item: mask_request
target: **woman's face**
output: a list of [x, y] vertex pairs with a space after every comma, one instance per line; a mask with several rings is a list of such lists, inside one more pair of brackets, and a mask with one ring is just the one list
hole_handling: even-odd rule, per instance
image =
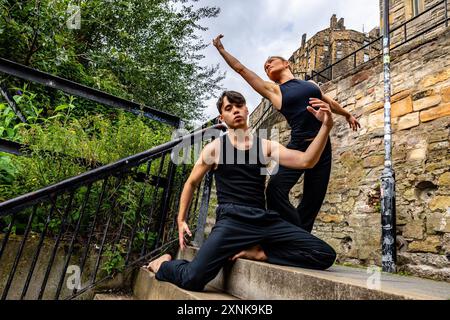
[[267, 75], [272, 81], [276, 81], [278, 80], [280, 76], [282, 71], [288, 68], [288, 62], [281, 59], [277, 57], [271, 57], [265, 62], [264, 67], [264, 69]]

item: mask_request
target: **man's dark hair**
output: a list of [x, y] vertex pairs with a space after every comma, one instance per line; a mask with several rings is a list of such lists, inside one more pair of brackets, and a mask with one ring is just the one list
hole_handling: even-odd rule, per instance
[[222, 107], [224, 98], [227, 97], [228, 101], [235, 104], [242, 105], [246, 104], [246, 101], [244, 97], [241, 93], [234, 91], [224, 91], [218, 100], [216, 105], [220, 115], [223, 112], [221, 111]]

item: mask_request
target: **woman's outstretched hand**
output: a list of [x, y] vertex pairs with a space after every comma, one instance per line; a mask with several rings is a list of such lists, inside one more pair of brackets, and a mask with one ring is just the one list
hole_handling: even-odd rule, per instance
[[219, 50], [223, 50], [224, 48], [224, 47], [220, 39], [224, 37], [221, 33], [220, 35], [219, 35], [214, 39], [213, 40], [213, 45]]
[[345, 118], [349, 124], [350, 128], [354, 131], [357, 131], [359, 127], [360, 129], [361, 127], [361, 125], [360, 124], [354, 116], [350, 115], [349, 116]]

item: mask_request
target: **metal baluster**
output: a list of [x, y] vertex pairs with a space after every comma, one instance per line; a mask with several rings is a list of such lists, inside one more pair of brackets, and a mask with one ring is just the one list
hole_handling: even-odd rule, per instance
[[201, 183], [200, 183], [197, 188], [196, 194], [195, 197], [195, 202], [193, 207], [191, 202], [191, 206], [189, 211], [188, 209], [188, 214], [186, 218], [186, 222], [189, 222], [189, 219], [192, 213], [195, 215], [196, 210], [197, 212], [198, 203], [200, 196]]
[[[140, 217], [142, 209], [143, 200], [145, 196], [146, 184], [149, 181], [145, 181], [143, 184], [139, 201], [138, 209], [136, 213], [135, 219], [131, 235], [128, 249], [125, 261], [125, 265], [127, 265], [129, 260], [130, 255], [132, 250], [132, 245], [136, 234], [136, 230], [138, 225], [140, 222]], [[151, 165], [153, 160], [149, 160], [147, 164], [146, 173], [146, 177], [148, 178], [150, 174]]]
[[171, 161], [170, 160], [168, 171], [168, 183], [166, 187], [166, 189], [163, 194], [163, 202], [160, 214], [159, 221], [159, 227], [157, 228], [158, 232], [156, 240], [154, 243], [153, 248], [155, 248], [159, 245], [163, 238], [164, 228], [167, 218], [168, 204], [170, 200], [172, 184], [173, 184], [174, 172], [176, 168], [175, 164]]
[[203, 244], [204, 238], [204, 232], [207, 216], [209, 204], [212, 182], [212, 178], [213, 174], [209, 171], [205, 178], [203, 193], [201, 203], [196, 231], [194, 241], [194, 245], [199, 247]]
[[47, 284], [48, 278], [50, 274], [51, 268], [52, 270], [54, 260], [57, 252], [64, 227], [66, 223], [68, 214], [71, 208], [75, 190], [71, 190], [73, 191], [70, 194], [68, 204], [67, 204], [61, 224], [59, 232], [50, 258], [41, 288], [38, 296], [38, 300], [41, 300]]
[[161, 174], [164, 166], [165, 158], [167, 154], [168, 153], [164, 153], [161, 157], [159, 169], [157, 178], [157, 182], [154, 191], [153, 195], [153, 199], [149, 214], [149, 220], [147, 223], [145, 230], [144, 237], [144, 241], [142, 245], [141, 250], [140, 256], [144, 255], [147, 248], [148, 235], [151, 222], [151, 220], [154, 208], [158, 194]]
[[31, 279], [32, 275], [33, 275], [34, 271], [42, 246], [51, 218], [55, 209], [57, 200], [57, 196], [55, 196], [53, 200], [51, 196], [50, 199], [52, 205], [46, 220], [46, 222], [39, 241], [38, 246], [34, 255], [33, 259], [23, 290], [21, 294], [20, 300], [23, 300], [27, 293]]
[[65, 278], [66, 273], [70, 260], [73, 251], [74, 243], [78, 234], [82, 219], [85, 211], [86, 205], [89, 199], [91, 187], [92, 187], [92, 182], [88, 187], [88, 191], [86, 192], [80, 213], [74, 234], [73, 234], [65, 264], [64, 265], [63, 269], [58, 285], [56, 293], [54, 299], [58, 301], [62, 286], [63, 281]]
[[[82, 278], [83, 273], [88, 253], [89, 253], [91, 240], [96, 226], [99, 213], [104, 196], [107, 188], [108, 178], [108, 177], [103, 180], [103, 182], [102, 189], [99, 198], [96, 210], [94, 217], [94, 219], [91, 226], [87, 244], [86, 245], [85, 251], [82, 258], [80, 266], [80, 278]], [[73, 294], [77, 293], [77, 288], [73, 288]]]
[[[13, 266], [10, 273], [4, 289], [2, 295], [1, 300], [5, 300], [7, 295], [8, 295], [9, 287], [11, 286], [12, 278], [14, 277], [14, 273], [16, 272], [17, 265], [19, 262], [20, 256], [22, 252], [27, 235], [28, 237], [28, 232], [26, 234], [23, 239], [21, 244], [20, 245], [19, 251], [14, 261]], [[5, 250], [9, 237], [10, 234], [13, 227], [15, 218], [16, 218], [16, 214], [13, 214], [11, 221], [9, 225], [7, 233], [5, 234], [5, 238], [3, 239], [2, 248], [0, 251], [0, 260]], [[30, 224], [31, 226], [30, 219], [33, 219], [33, 214], [32, 214], [29, 220], [28, 221], [27, 229], [26, 233], [28, 231]]]
[[5, 250], [7, 243], [8, 242], [11, 231], [12, 230], [16, 215], [16, 213], [14, 213], [11, 220], [10, 224], [9, 224], [7, 233], [6, 233], [2, 243], [2, 246], [0, 250], [0, 260]]
[[177, 195], [175, 198], [174, 203], [174, 215], [171, 228], [170, 234], [173, 235], [177, 228], [176, 224], [178, 212], [179, 210], [180, 199], [183, 187], [183, 184], [185, 180], [186, 174], [186, 164], [182, 164], [182, 171], [180, 179]]
[[[104, 246], [109, 228], [113, 213], [114, 208], [115, 206], [115, 202], [116, 198], [113, 199], [115, 199], [113, 203], [112, 208], [109, 215], [108, 214], [107, 222], [105, 228], [105, 232], [104, 232], [101, 244], [97, 258], [94, 270], [94, 272], [91, 278], [91, 283], [94, 283], [96, 279], [99, 266], [103, 251]], [[118, 189], [122, 180], [121, 176], [116, 183], [115, 190], [119, 190]]]

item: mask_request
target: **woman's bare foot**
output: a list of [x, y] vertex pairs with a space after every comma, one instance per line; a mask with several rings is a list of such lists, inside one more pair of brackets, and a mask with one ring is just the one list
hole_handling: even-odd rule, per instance
[[172, 258], [169, 254], [165, 254], [160, 257], [150, 262], [146, 267], [149, 271], [156, 273], [157, 273], [162, 263], [165, 262], [172, 260]]
[[267, 257], [264, 251], [260, 245], [257, 245], [247, 250], [244, 250], [232, 257], [231, 260], [234, 261], [238, 259], [239, 258], [251, 260], [262, 261], [266, 261]]

